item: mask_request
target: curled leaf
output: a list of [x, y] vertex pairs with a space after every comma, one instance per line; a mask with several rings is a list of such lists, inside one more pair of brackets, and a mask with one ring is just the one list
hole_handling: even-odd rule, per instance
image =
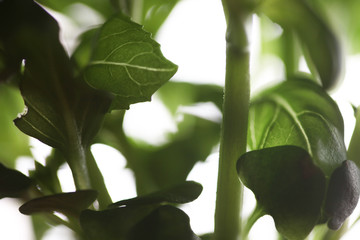
[[359, 170], [357, 166], [354, 162], [350, 160], [345, 160], [343, 164], [334, 171], [330, 179], [325, 208], [326, 212], [330, 219], [328, 222], [328, 227], [331, 229], [336, 230], [341, 227], [343, 223], [346, 219], [353, 211], [358, 203], [360, 191], [360, 181]]

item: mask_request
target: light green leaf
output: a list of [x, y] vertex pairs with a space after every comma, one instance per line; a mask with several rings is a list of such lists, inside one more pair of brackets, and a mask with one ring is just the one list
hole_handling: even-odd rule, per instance
[[143, 24], [145, 29], [155, 35], [159, 29], [160, 27], [169, 15], [173, 9], [179, 1], [180, 0], [145, 0], [147, 1], [143, 1], [143, 7], [142, 12], [141, 19], [140, 23]]
[[346, 158], [346, 150], [343, 138], [344, 130], [343, 120], [340, 112], [336, 104], [327, 94], [323, 89], [311, 81], [306, 79], [291, 79], [290, 81], [286, 81], [264, 92], [252, 100], [249, 115], [249, 130], [248, 139], [249, 147], [254, 150], [283, 145], [294, 145], [303, 148], [312, 156], [314, 163], [322, 169], [327, 177], [330, 177], [332, 171], [340, 165]]
[[31, 154], [29, 147], [29, 138], [15, 127], [12, 120], [23, 110], [24, 106], [19, 91], [13, 87], [4, 84], [0, 84], [0, 113], [1, 111], [0, 120], [0, 150], [0, 162], [4, 163], [7, 167], [15, 167], [15, 160], [20, 156], [30, 156]]
[[86, 81], [94, 88], [111, 92], [115, 98], [112, 104], [112, 109], [127, 109], [130, 104], [143, 101], [149, 101], [152, 94], [175, 74], [178, 67], [163, 57], [158, 43], [151, 39], [150, 33], [143, 30], [141, 25], [134, 23], [127, 17], [120, 13], [105, 23], [100, 32], [94, 51], [92, 58], [85, 72]]

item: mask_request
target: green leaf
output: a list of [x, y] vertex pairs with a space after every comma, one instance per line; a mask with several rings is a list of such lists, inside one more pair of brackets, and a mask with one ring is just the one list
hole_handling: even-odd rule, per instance
[[221, 111], [223, 102], [223, 87], [213, 84], [198, 84], [183, 82], [169, 81], [157, 91], [157, 93], [163, 101], [163, 102], [168, 108], [174, 116], [179, 106], [183, 106], [192, 105], [201, 102], [213, 102]]
[[341, 69], [341, 54], [339, 42], [330, 28], [319, 15], [312, 10], [305, 0], [264, 0], [260, 6], [259, 11], [265, 14], [273, 21], [286, 30], [294, 31], [304, 46], [305, 56], [307, 56], [308, 64], [311, 69], [314, 68], [325, 89], [333, 88], [338, 81], [339, 76]]
[[98, 195], [96, 191], [92, 190], [81, 190], [79, 191], [66, 193], [62, 193], [33, 199], [23, 204], [19, 209], [22, 214], [29, 215], [46, 212], [60, 212], [66, 215], [76, 216], [75, 217], [80, 215], [81, 211], [88, 208], [96, 199]]
[[159, 189], [166, 188], [173, 185], [181, 183], [186, 180], [188, 175], [196, 163], [200, 161], [205, 161], [207, 157], [211, 154], [215, 146], [219, 143], [220, 131], [220, 125], [214, 122], [189, 115], [184, 115], [184, 119], [178, 126], [178, 132], [169, 137], [169, 143], [156, 147], [145, 150], [141, 160], [139, 162], [149, 173]]
[[19, 112], [23, 111], [23, 102], [19, 91], [13, 87], [5, 84], [0, 84], [0, 113], [1, 111], [0, 120], [0, 150], [0, 161], [4, 164], [9, 167], [15, 167], [15, 160], [20, 156], [30, 156], [31, 154], [29, 146], [29, 138], [24, 134], [17, 129], [14, 125], [12, 120], [17, 116]]
[[261, 93], [256, 97], [252, 101], [249, 114], [249, 125], [248, 142], [250, 149], [254, 150], [283, 145], [294, 145], [305, 149], [312, 157], [315, 164], [321, 168], [326, 176], [330, 177], [331, 173], [346, 159], [346, 150], [343, 138], [343, 133], [344, 129], [342, 116], [335, 102], [329, 97], [325, 91], [310, 80], [302, 79], [291, 79]]
[[151, 39], [150, 34], [143, 30], [141, 26], [133, 22], [127, 17], [121, 14], [118, 14], [106, 22], [101, 29], [90, 63], [85, 72], [86, 81], [94, 88], [111, 92], [115, 98], [113, 101], [111, 109], [128, 109], [130, 104], [150, 100], [152, 94], [175, 74], [178, 67], [163, 57], [158, 43]]
[[15, 198], [22, 197], [22, 196], [31, 185], [32, 181], [26, 176], [20, 172], [16, 170], [10, 169], [6, 167], [2, 164], [0, 162], [0, 198], [6, 198], [4, 197]]
[[147, 1], [143, 1], [143, 6], [141, 18], [140, 23], [142, 23], [143, 24], [145, 29], [150, 32], [154, 35], [157, 33], [160, 27], [169, 15], [170, 14], [172, 10], [179, 1], [180, 0], [145, 0]]
[[265, 212], [273, 217], [277, 230], [288, 239], [304, 239], [311, 231], [320, 218], [321, 212], [321, 208], [325, 193], [326, 184], [324, 175], [320, 169], [314, 165], [310, 155], [306, 151], [299, 147], [293, 146], [279, 146], [249, 152], [241, 156], [237, 163], [237, 169], [240, 178], [245, 185], [253, 191], [257, 200], [259, 207], [263, 208]]
[[86, 210], [82, 212], [80, 219], [81, 224], [86, 236], [90, 240], [97, 240], [99, 239], [114, 240], [124, 239], [129, 240], [140, 240], [144, 239], [153, 240], [166, 240], [170, 239], [175, 240], [196, 240], [198, 239], [191, 230], [188, 216], [182, 211], [172, 206], [165, 205], [156, 208], [145, 206], [137, 206], [117, 208], [101, 211]]
[[325, 207], [326, 214], [328, 215], [330, 219], [328, 223], [328, 228], [335, 230], [339, 229], [348, 216], [352, 213], [358, 203], [360, 191], [360, 181], [359, 170], [355, 163], [350, 160], [345, 160], [342, 165], [335, 170], [331, 176], [327, 193], [327, 199]]
[[144, 206], [138, 206], [134, 207], [127, 207], [117, 208], [106, 210], [101, 211], [85, 210], [81, 213], [80, 218], [80, 223], [83, 230], [87, 239], [92, 240], [104, 239], [109, 240], [119, 240], [126, 239], [128, 232], [134, 227], [136, 223], [140, 222], [145, 217], [153, 211], [154, 207]]
[[90, 88], [81, 78], [75, 78], [69, 58], [59, 40], [59, 28], [56, 21], [42, 8], [30, 0], [1, 1], [1, 29], [0, 36], [4, 43], [4, 48], [20, 60], [25, 59], [25, 67], [20, 86], [27, 110], [15, 121], [16, 126], [25, 133], [53, 147], [61, 149], [66, 157], [83, 148], [88, 147], [100, 126], [102, 119], [108, 110], [111, 100], [107, 94]]
[[141, 205], [150, 204], [171, 203], [175, 203], [179, 204], [186, 203], [193, 201], [198, 198], [202, 191], [202, 186], [198, 183], [191, 181], [187, 181], [183, 183], [160, 191], [159, 191], [146, 195], [140, 196], [130, 199], [119, 201], [110, 205], [113, 207], [126, 206]]
[[190, 225], [190, 220], [188, 216], [181, 210], [175, 207], [168, 205], [159, 207], [132, 228], [128, 238], [130, 240], [141, 240], [145, 239], [152, 240], [201, 240], [192, 232]]

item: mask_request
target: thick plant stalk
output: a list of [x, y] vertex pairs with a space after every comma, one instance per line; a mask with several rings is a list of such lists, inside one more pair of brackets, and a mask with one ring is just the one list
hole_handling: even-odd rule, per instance
[[243, 187], [238, 178], [236, 170], [236, 163], [238, 159], [246, 150], [247, 128], [248, 122], [249, 100], [249, 61], [248, 42], [245, 29], [245, 25], [248, 15], [228, 5], [224, 1], [224, 8], [228, 23], [227, 34], [226, 65], [226, 71], [223, 112], [223, 118], [221, 134], [219, 167], [216, 204], [215, 219], [215, 227], [214, 240], [238, 240], [240, 235], [242, 195]]

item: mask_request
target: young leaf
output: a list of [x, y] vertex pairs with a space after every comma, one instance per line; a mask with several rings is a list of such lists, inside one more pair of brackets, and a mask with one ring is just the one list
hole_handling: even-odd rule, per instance
[[10, 169], [6, 167], [2, 164], [0, 162], [0, 199], [5, 197], [16, 198], [21, 197], [22, 194], [30, 187], [32, 182], [31, 179], [24, 175], [20, 172], [16, 170]]
[[150, 34], [143, 30], [141, 26], [133, 22], [126, 16], [122, 14], [118, 14], [106, 22], [101, 28], [98, 41], [97, 40], [92, 58], [85, 72], [86, 81], [94, 88], [108, 91], [112, 93], [115, 97], [112, 103], [112, 109], [128, 109], [130, 104], [150, 100], [152, 94], [175, 74], [178, 67], [163, 57], [158, 43], [151, 39]]
[[279, 146], [249, 152], [241, 156], [237, 163], [237, 168], [239, 176], [243, 183], [254, 192], [258, 204], [265, 212], [273, 217], [277, 230], [288, 239], [301, 240], [306, 237], [317, 223], [320, 217], [322, 204], [325, 194], [326, 183], [324, 175], [320, 169], [314, 165], [310, 155], [306, 151], [299, 147], [293, 146]]
[[270, 18], [273, 21], [285, 29], [288, 30], [294, 31], [304, 46], [305, 50], [305, 55], [309, 56], [308, 61], [310, 68], [314, 65], [315, 70], [319, 77], [325, 89], [329, 89], [335, 86], [338, 81], [339, 74], [341, 69], [341, 54], [339, 42], [328, 26], [309, 6], [305, 0], [264, 0], [260, 6], [260, 11]]
[[155, 192], [147, 195], [135, 197], [135, 198], [119, 201], [111, 205], [111, 207], [122, 206], [126, 206], [143, 205], [149, 204], [172, 203], [179, 203], [177, 204], [187, 203], [193, 201], [201, 194], [202, 190], [202, 186], [198, 183], [191, 181], [187, 181], [183, 183], [157, 192]]
[[82, 211], [90, 206], [96, 199], [98, 195], [96, 191], [92, 190], [81, 190], [79, 191], [66, 193], [62, 193], [33, 199], [23, 204], [19, 209], [20, 213], [27, 215], [31, 215], [36, 213], [47, 212], [60, 212], [66, 215], [79, 216]]
[[340, 112], [336, 104], [327, 94], [323, 89], [311, 81], [304, 79], [293, 79], [290, 81], [286, 81], [260, 94], [252, 101], [249, 114], [249, 130], [248, 137], [249, 147], [253, 150], [284, 145], [294, 145], [305, 149], [312, 157], [315, 164], [321, 168], [326, 176], [329, 177], [334, 169], [338, 167], [346, 158], [346, 151], [343, 136], [343, 120]]
[[355, 163], [350, 160], [345, 160], [342, 165], [335, 170], [331, 176], [327, 193], [327, 198], [325, 208], [326, 213], [330, 218], [327, 226], [331, 229], [336, 230], [341, 227], [341, 226], [346, 219], [353, 211], [358, 203], [360, 191], [360, 181], [359, 170]]

